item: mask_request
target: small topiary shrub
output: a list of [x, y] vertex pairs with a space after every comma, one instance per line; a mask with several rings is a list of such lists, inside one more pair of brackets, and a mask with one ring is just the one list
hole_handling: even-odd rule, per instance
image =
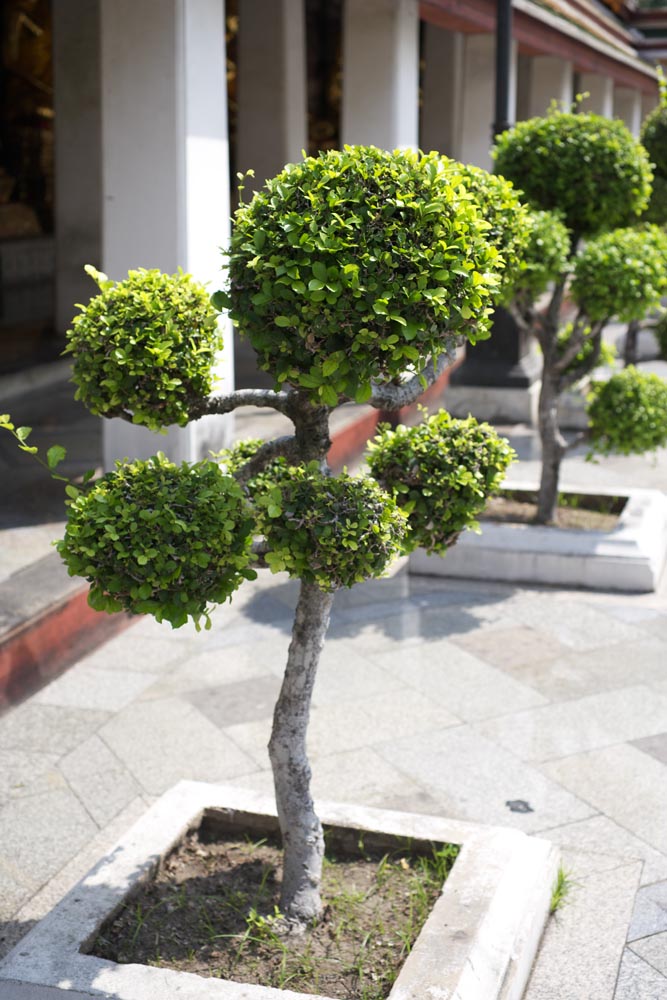
[[71, 574], [83, 576], [92, 583], [89, 602], [95, 609], [110, 612], [124, 609], [135, 614], [150, 614], [179, 628], [191, 617], [197, 624], [203, 616], [208, 626], [208, 605], [225, 602], [245, 579], [253, 579], [257, 574], [249, 568], [253, 523], [241, 486], [211, 461], [177, 467], [160, 455], [145, 462], [118, 463], [118, 467], [71, 501], [65, 537], [56, 545]]
[[652, 224], [639, 227], [614, 230], [588, 242], [576, 258], [571, 289], [572, 297], [592, 322], [608, 322], [613, 315], [622, 321], [628, 321], [645, 314], [660, 303], [661, 298], [667, 290], [667, 234], [659, 227]]
[[348, 588], [370, 577], [379, 577], [402, 550], [401, 544], [406, 530], [405, 517], [391, 498], [373, 480], [354, 478], [346, 474], [333, 477], [323, 475], [316, 462], [304, 466], [287, 468], [272, 485], [260, 483], [254, 494], [257, 523], [270, 548], [265, 561], [273, 572], [287, 571], [290, 576], [315, 584], [326, 593], [342, 587]]
[[631, 223], [647, 207], [652, 174], [647, 153], [633, 138], [623, 123], [593, 114], [554, 111], [542, 118], [535, 118], [520, 122], [497, 138], [494, 154], [495, 170], [522, 190], [526, 199], [534, 208], [559, 211], [575, 240]]
[[655, 374], [645, 374], [630, 366], [603, 382], [593, 383], [587, 406], [591, 439], [591, 451], [606, 454], [614, 452], [623, 454], [642, 453], [667, 445], [667, 383]]
[[557, 213], [553, 212], [533, 210], [527, 214], [525, 225], [527, 238], [518, 273], [514, 272], [514, 293], [526, 296], [533, 300], [537, 298], [545, 292], [551, 282], [557, 279], [567, 270], [569, 258], [571, 234]]
[[409, 533], [403, 547], [408, 552], [422, 546], [428, 553], [443, 552], [454, 543], [464, 528], [476, 526], [475, 518], [483, 509], [489, 496], [499, 488], [508, 465], [516, 456], [506, 439], [499, 437], [490, 425], [478, 422], [472, 417], [462, 420], [452, 418], [446, 411], [440, 411], [415, 427], [399, 426], [394, 430], [384, 426], [369, 447], [368, 463], [371, 473], [408, 515]]
[[640, 135], [640, 140], [647, 152], [649, 159], [654, 165], [656, 173], [662, 177], [667, 179], [667, 105], [665, 101], [664, 85], [661, 89], [661, 101], [658, 107], [649, 113], [642, 124]]
[[130, 413], [133, 421], [155, 430], [174, 424], [184, 426], [190, 418], [190, 407], [213, 389], [212, 366], [222, 343], [217, 314], [203, 285], [197, 283], [187, 274], [166, 275], [156, 270], [131, 270], [125, 280], [116, 283], [89, 266], [87, 271], [97, 282], [101, 290], [73, 321], [65, 351], [73, 355], [73, 379], [77, 385], [76, 398], [82, 400], [92, 413], [108, 417]]
[[653, 188], [648, 206], [641, 217], [643, 221], [663, 226], [667, 223], [667, 178], [660, 174], [656, 173], [653, 179]]
[[472, 341], [487, 334], [492, 300], [504, 262], [485, 236], [488, 228], [473, 197], [454, 181], [448, 161], [435, 153], [386, 152], [370, 147], [348, 147], [289, 165], [237, 212], [229, 254], [229, 291], [213, 297], [218, 307], [228, 307], [241, 335], [247, 337], [257, 353], [260, 368], [274, 374], [278, 386], [288, 383], [307, 391], [312, 401], [335, 407], [342, 396], [364, 401], [370, 398], [372, 380], [390, 381], [409, 371], [420, 372], [429, 356], [437, 357], [462, 334]]

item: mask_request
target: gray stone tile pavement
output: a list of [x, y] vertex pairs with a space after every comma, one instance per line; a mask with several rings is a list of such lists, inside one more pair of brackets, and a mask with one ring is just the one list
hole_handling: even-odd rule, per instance
[[[662, 902], [667, 891], [667, 765], [660, 752], [667, 739], [667, 633], [655, 626], [667, 618], [665, 593], [632, 597], [542, 590], [491, 584], [459, 584], [408, 577], [404, 565], [386, 580], [362, 586], [338, 599], [315, 693], [310, 739], [316, 795], [515, 826], [556, 840], [575, 884], [566, 905], [549, 924], [526, 1000], [612, 1000], [617, 983], [616, 1000], [659, 1000], [667, 979], [660, 955], [667, 941]], [[0, 720], [0, 843], [0, 911], [6, 950], [110, 843], [110, 832], [130, 823], [149, 801], [181, 778], [231, 781], [266, 790], [272, 788], [266, 751], [273, 702], [287, 648], [296, 587], [282, 577], [261, 576], [232, 605], [216, 611], [212, 633], [170, 629], [143, 620], [76, 664], [63, 676]], [[632, 952], [623, 948], [630, 927]]]

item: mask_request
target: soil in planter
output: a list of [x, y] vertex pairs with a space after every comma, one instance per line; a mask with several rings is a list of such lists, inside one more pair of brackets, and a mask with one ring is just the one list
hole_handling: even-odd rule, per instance
[[271, 838], [255, 841], [231, 837], [211, 842], [194, 832], [165, 861], [159, 873], [125, 904], [124, 908], [102, 928], [92, 950], [95, 955], [121, 963], [140, 963], [226, 979], [330, 996], [347, 1000], [384, 1000], [442, 888], [458, 852], [457, 845], [434, 845], [425, 853], [416, 854], [408, 848], [387, 853], [377, 848], [365, 848], [362, 840], [352, 855], [327, 848], [323, 877], [324, 917], [303, 935], [281, 936], [277, 919], [282, 857], [277, 841]]
[[[579, 530], [611, 531], [616, 527], [619, 517], [627, 502], [627, 497], [587, 494], [559, 493], [556, 527]], [[491, 498], [479, 519], [499, 522], [522, 523], [534, 523], [537, 512], [537, 494], [526, 490], [503, 490], [495, 497]]]

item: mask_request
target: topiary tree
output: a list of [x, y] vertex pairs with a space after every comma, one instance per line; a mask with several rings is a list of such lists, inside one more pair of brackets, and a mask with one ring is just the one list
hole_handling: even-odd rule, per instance
[[[496, 171], [519, 186], [534, 210], [524, 270], [516, 273], [512, 311], [518, 324], [536, 335], [543, 354], [542, 384], [539, 403], [539, 427], [542, 449], [542, 467], [537, 516], [538, 523], [555, 522], [560, 466], [568, 446], [558, 426], [558, 401], [562, 392], [590, 373], [599, 361], [604, 327], [614, 316], [627, 321], [639, 318], [658, 303], [667, 286], [667, 239], [659, 226], [625, 227], [645, 209], [650, 192], [651, 172], [646, 152], [632, 137], [623, 124], [594, 115], [554, 111], [547, 116], [521, 122], [498, 138], [494, 154]], [[626, 445], [630, 450], [645, 451], [645, 437], [628, 435]], [[546, 306], [538, 300], [550, 288]], [[625, 399], [631, 407], [634, 396]]]
[[[330, 152], [287, 167], [237, 211], [228, 257], [229, 287], [212, 297], [216, 308], [226, 308], [256, 350], [260, 366], [275, 377], [275, 388], [211, 395], [211, 365], [218, 341], [214, 310], [203, 290], [187, 276], [136, 270], [117, 284], [96, 273], [100, 292], [74, 321], [69, 343], [79, 395], [95, 412], [157, 427], [249, 405], [273, 408], [292, 419], [295, 434], [266, 442], [242, 442], [215, 460], [175, 466], [162, 456], [125, 465], [80, 489], [70, 484], [69, 524], [58, 548], [70, 571], [90, 580], [93, 607], [153, 615], [178, 627], [190, 619], [210, 626], [210, 605], [223, 601], [262, 565], [301, 580], [293, 633], [269, 745], [285, 854], [281, 909], [289, 927], [301, 928], [321, 913], [319, 889], [323, 850], [322, 829], [311, 799], [306, 737], [311, 695], [335, 591], [383, 573], [394, 557], [420, 544], [440, 553], [453, 543], [499, 484], [513, 452], [488, 426], [438, 415], [413, 428], [383, 429], [372, 446], [369, 477], [332, 476], [326, 462], [331, 409], [353, 398], [392, 412], [414, 401], [439, 375], [459, 339], [485, 336], [507, 260], [516, 267], [525, 216], [509, 183], [480, 174], [466, 187], [470, 172], [438, 156], [355, 147]], [[25, 429], [14, 429], [6, 416], [4, 423], [27, 449]], [[488, 193], [476, 199], [474, 185]]]
[[[667, 91], [664, 78], [660, 72], [660, 105], [652, 111], [643, 122], [640, 134], [640, 141], [646, 150], [652, 163], [653, 173], [652, 190], [649, 203], [642, 216], [643, 221], [662, 226], [667, 225]], [[637, 351], [640, 322], [643, 316], [629, 322], [626, 332], [624, 351], [624, 362], [626, 366], [633, 365], [637, 362]]]

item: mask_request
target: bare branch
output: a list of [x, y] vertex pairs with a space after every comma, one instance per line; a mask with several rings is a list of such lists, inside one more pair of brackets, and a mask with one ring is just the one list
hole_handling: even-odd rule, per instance
[[589, 440], [590, 435], [588, 430], [583, 430], [574, 436], [570, 441], [565, 443], [564, 450], [565, 452], [569, 452], [579, 445]]
[[591, 333], [588, 337], [584, 338], [584, 342], [590, 342], [593, 344], [591, 353], [583, 362], [568, 371], [563, 372], [558, 381], [558, 389], [559, 393], [564, 391], [574, 385], [581, 379], [587, 375], [597, 366], [600, 355], [602, 339], [602, 332], [608, 320], [603, 320], [593, 325], [591, 329]]
[[389, 384], [374, 384], [371, 398], [368, 403], [375, 408], [390, 411], [398, 410], [415, 402], [424, 391], [437, 380], [444, 371], [448, 364], [453, 363], [455, 357], [447, 350], [439, 355], [435, 363], [430, 358], [422, 374], [414, 376], [408, 381], [399, 385]]
[[554, 364], [553, 369], [555, 373], [559, 374], [563, 373], [574, 360], [584, 346], [586, 342], [594, 336], [592, 326], [588, 335], [586, 332], [585, 315], [582, 309], [579, 310], [573, 324], [573, 328], [571, 336], [567, 345], [562, 354]]
[[285, 414], [293, 393], [289, 391], [279, 391], [256, 389], [239, 389], [225, 395], [213, 396], [197, 402], [190, 407], [190, 417], [195, 419], [204, 415], [224, 414], [244, 406], [269, 407]]
[[298, 460], [298, 450], [295, 437], [291, 436], [284, 436], [267, 442], [261, 446], [249, 461], [244, 464], [233, 476], [240, 484], [244, 484], [263, 469], [272, 459], [279, 457], [285, 457], [289, 459]]

